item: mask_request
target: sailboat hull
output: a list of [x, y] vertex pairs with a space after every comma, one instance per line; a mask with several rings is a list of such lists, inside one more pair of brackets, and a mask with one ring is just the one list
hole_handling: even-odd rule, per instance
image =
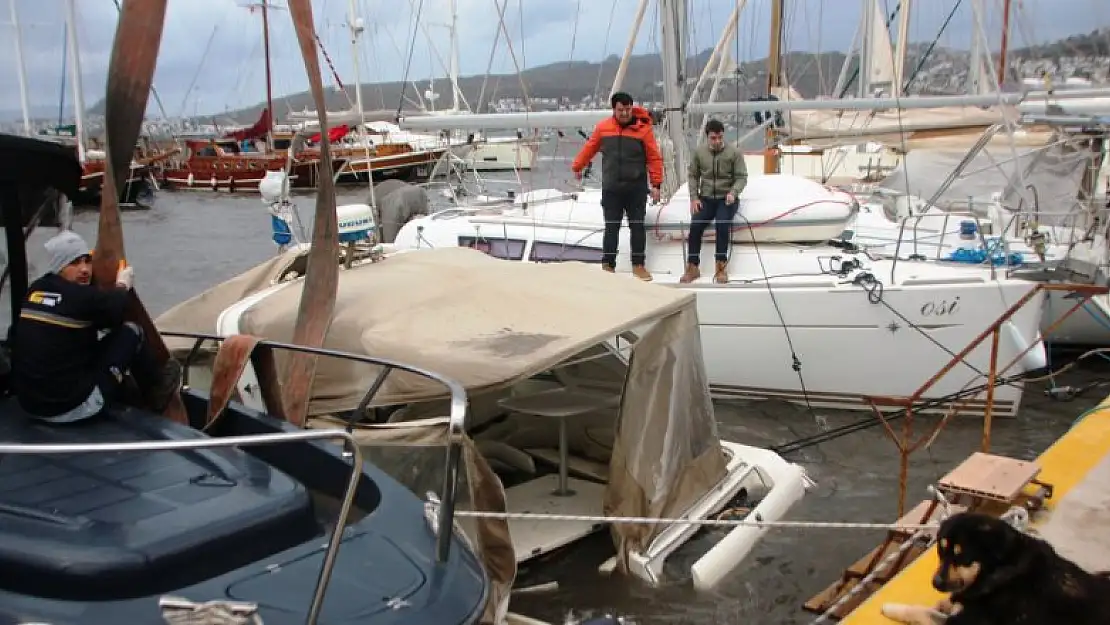
[[[685, 267], [686, 243], [653, 237], [649, 229], [646, 265], [657, 283], [695, 291], [707, 372], [715, 396], [778, 399], [824, 407], [869, 410], [868, 396], [911, 396], [1036, 285], [1016, 278], [991, 280], [977, 269], [872, 259], [834, 247], [760, 244], [728, 246], [728, 284], [714, 284], [711, 268], [690, 285], [678, 283]], [[601, 264], [602, 229], [592, 224], [539, 225], [521, 213], [492, 215], [485, 209], [453, 209], [413, 220], [403, 227], [394, 241], [395, 248], [415, 250], [447, 246], [470, 246], [507, 260], [549, 262], [574, 261]], [[1012, 316], [1001, 340], [998, 363], [1002, 376], [1013, 376], [1044, 365], [1044, 347], [1039, 341], [1042, 302], [1033, 300]], [[939, 402], [968, 388], [983, 385], [990, 363], [989, 338], [920, 396], [921, 402]], [[1018, 380], [995, 389], [995, 414], [1013, 414], [1021, 404], [1022, 384]], [[621, 228], [617, 272], [630, 272], [628, 229]], [[985, 393], [980, 391], [955, 406], [959, 412], [980, 414], [985, 404]], [[703, 267], [710, 267], [715, 243], [707, 240], [702, 246]], [[587, 217], [600, 208], [579, 205], [576, 211]], [[930, 408], [943, 413], [951, 407], [940, 402]]]

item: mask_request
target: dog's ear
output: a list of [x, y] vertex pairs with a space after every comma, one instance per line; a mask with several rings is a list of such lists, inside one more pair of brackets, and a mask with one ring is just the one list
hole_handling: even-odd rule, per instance
[[981, 581], [976, 584], [976, 594], [983, 595], [989, 594], [1010, 583], [1019, 576], [1027, 573], [1029, 569], [1029, 560], [1034, 554], [1026, 548], [1024, 535], [1005, 521], [993, 518], [979, 523], [976, 528], [978, 547], [982, 552], [976, 555], [981, 565], [986, 567]]
[[999, 563], [1014, 559], [1016, 553], [1020, 549], [1022, 536], [1017, 530], [1004, 521], [998, 519], [991, 518], [980, 521], [975, 527], [976, 541], [984, 552], [978, 556], [984, 560], [988, 559]]

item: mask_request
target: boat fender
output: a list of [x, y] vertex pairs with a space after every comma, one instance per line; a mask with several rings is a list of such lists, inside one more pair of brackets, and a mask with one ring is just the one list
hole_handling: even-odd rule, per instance
[[[1046, 368], [1048, 364], [1046, 350], [1039, 331], [1035, 338], [1035, 345], [1024, 354], [1016, 365], [1023, 371], [1036, 371]], [[1031, 346], [1024, 338], [1016, 326], [1010, 319], [1002, 324], [1002, 334], [1011, 344], [1016, 353], [1021, 353]]]
[[292, 233], [289, 225], [284, 218], [278, 215], [271, 214], [272, 232], [272, 238], [275, 244], [282, 246], [292, 243]]
[[287, 198], [285, 193], [287, 176], [284, 171], [276, 170], [267, 171], [258, 186], [262, 202], [271, 205], [282, 201]]
[[193, 173], [189, 173], [187, 177], [187, 186], [190, 187], [194, 186], [194, 177]]
[[210, 180], [210, 185], [213, 191], [217, 190], [218, 185], [217, 180], [214, 174], [213, 174]]

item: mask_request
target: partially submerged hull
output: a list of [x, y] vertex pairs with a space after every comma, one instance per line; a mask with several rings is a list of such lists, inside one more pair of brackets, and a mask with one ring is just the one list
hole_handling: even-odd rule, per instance
[[[515, 554], [514, 565], [552, 551], [605, 527], [608, 516], [708, 519], [739, 496], [747, 496], [765, 521], [780, 518], [802, 495], [808, 482], [800, 468], [771, 453], [718, 440], [705, 381], [693, 299], [683, 293], [632, 282], [575, 265], [509, 265], [472, 252], [453, 248], [430, 253], [399, 254], [341, 271], [336, 312], [325, 344], [395, 357], [402, 354], [456, 373], [468, 392], [468, 449], [474, 448], [501, 479], [468, 472], [467, 483], [476, 488], [484, 483], [502, 496], [473, 492], [458, 504], [461, 510], [483, 501], [504, 501], [509, 512], [589, 515], [578, 521], [531, 518], [504, 520], [503, 536]], [[293, 251], [166, 313], [160, 325], [182, 319], [211, 324], [219, 335], [250, 334], [281, 337], [288, 333], [303, 278], [286, 279], [300, 255]], [[445, 407], [439, 390], [413, 385], [404, 372], [382, 378], [382, 399], [368, 404], [377, 421], [354, 423], [355, 437], [372, 446], [387, 436], [395, 445], [429, 440]], [[642, 528], [616, 523], [619, 557], [629, 572], [657, 584], [665, 560], [692, 535], [687, 526]], [[346, 392], [350, 379], [372, 380], [381, 372], [320, 368], [309, 414], [321, 414], [318, 424], [335, 424], [360, 398]], [[731, 531], [728, 546], [697, 557], [700, 583], [711, 585], [742, 563], [762, 532], [740, 526]], [[607, 341], [649, 319], [659, 326], [634, 341], [640, 364], [625, 357], [628, 347], [609, 349]], [[441, 284], [407, 292], [423, 303], [417, 308], [405, 304], [406, 296], [366, 299], [377, 292], [401, 293], [398, 286], [417, 276], [434, 277]], [[417, 462], [398, 471], [417, 493], [433, 489], [440, 476], [422, 477], [429, 465]], [[248, 366], [237, 387], [247, 406], [261, 403], [255, 371]], [[667, 373], [649, 366], [665, 353], [675, 354], [684, 364]], [[570, 297], [584, 288], [606, 292], [607, 304]], [[522, 311], [486, 307], [485, 300], [532, 303]], [[461, 520], [472, 540], [482, 537], [473, 518]], [[457, 321], [432, 320], [445, 313]], [[586, 306], [595, 313], [583, 324]], [[611, 509], [605, 502], [624, 502]]]

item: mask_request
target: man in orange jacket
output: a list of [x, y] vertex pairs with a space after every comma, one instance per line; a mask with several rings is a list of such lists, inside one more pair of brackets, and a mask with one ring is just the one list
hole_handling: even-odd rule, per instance
[[599, 151], [603, 154], [602, 171], [602, 205], [605, 224], [602, 261], [603, 269], [610, 272], [615, 270], [619, 231], [623, 219], [626, 215], [629, 224], [633, 275], [648, 282], [653, 278], [645, 267], [646, 232], [644, 223], [648, 194], [658, 203], [664, 171], [662, 156], [654, 136], [650, 113], [642, 107], [634, 106], [632, 97], [628, 93], [618, 92], [611, 97], [612, 116], [598, 123], [590, 137], [571, 165], [576, 178], [581, 178], [581, 172]]

